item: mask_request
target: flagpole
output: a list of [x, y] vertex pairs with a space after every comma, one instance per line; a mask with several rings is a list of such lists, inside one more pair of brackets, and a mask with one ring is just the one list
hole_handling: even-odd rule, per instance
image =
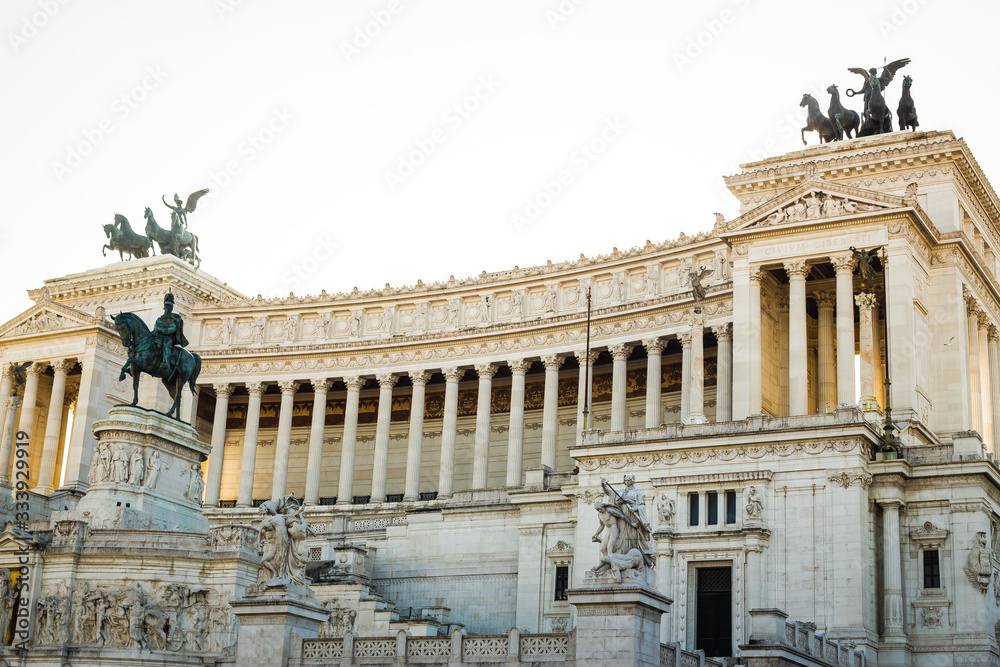
[[586, 332], [586, 348], [583, 361], [586, 366], [585, 375], [585, 383], [583, 389], [584, 393], [583, 426], [585, 432], [588, 428], [589, 415], [590, 389], [590, 374], [591, 370], [590, 355], [591, 314], [591, 288], [587, 287], [587, 309]]

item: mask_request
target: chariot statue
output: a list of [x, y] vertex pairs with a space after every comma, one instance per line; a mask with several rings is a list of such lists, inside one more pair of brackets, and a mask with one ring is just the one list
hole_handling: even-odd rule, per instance
[[200, 263], [198, 237], [188, 230], [187, 215], [195, 211], [198, 201], [210, 191], [203, 188], [190, 194], [184, 203], [176, 192], [171, 204], [161, 195], [161, 200], [170, 210], [171, 224], [169, 229], [164, 229], [157, 224], [151, 207], [145, 207], [145, 236], [133, 231], [127, 218], [119, 213], [115, 215], [114, 224], [103, 225], [109, 243], [102, 248], [102, 253], [106, 254], [106, 250], [118, 251], [123, 261], [125, 252], [132, 257], [142, 258], [156, 254], [157, 246], [161, 254], [172, 254], [198, 267]]
[[846, 94], [850, 97], [863, 94], [864, 110], [859, 136], [865, 136], [891, 132], [892, 114], [885, 102], [883, 92], [888, 85], [893, 79], [896, 72], [911, 61], [907, 58], [903, 58], [884, 65], [880, 75], [877, 68], [873, 67], [866, 70], [862, 68], [849, 68], [850, 72], [861, 75], [865, 80], [861, 88], [857, 90], [847, 90]]

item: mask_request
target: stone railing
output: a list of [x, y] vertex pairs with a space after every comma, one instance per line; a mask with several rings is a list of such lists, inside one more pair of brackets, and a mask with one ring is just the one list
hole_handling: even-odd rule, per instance
[[688, 651], [679, 647], [676, 643], [660, 644], [660, 663], [661, 667], [722, 667], [723, 663], [706, 657], [703, 650], [692, 651]]
[[[828, 639], [821, 633], [816, 632], [814, 623], [802, 622], [788, 622], [786, 613], [778, 609], [754, 609], [749, 612], [751, 616], [751, 636], [748, 644], [740, 646], [742, 656], [751, 667], [779, 664], [790, 660], [796, 664], [803, 664], [802, 658], [806, 659], [805, 664], [828, 665], [840, 667], [867, 667], [865, 652], [851, 643]], [[789, 654], [795, 654], [795, 658], [791, 659]]]
[[567, 662], [573, 661], [575, 654], [572, 634], [522, 634], [513, 628], [509, 633], [502, 635], [465, 635], [458, 629], [449, 637], [413, 637], [400, 630], [395, 637], [353, 637], [349, 635], [342, 639], [329, 638], [300, 640], [300, 644], [294, 647], [288, 663], [289, 667], [317, 667], [321, 665], [347, 665], [382, 664], [387, 657], [390, 662], [409, 664], [434, 664], [503, 663], [509, 665]]

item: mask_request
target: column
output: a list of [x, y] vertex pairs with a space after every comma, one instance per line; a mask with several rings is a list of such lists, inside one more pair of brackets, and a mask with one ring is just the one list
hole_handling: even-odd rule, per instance
[[733, 370], [732, 347], [732, 336], [729, 324], [712, 327], [717, 341], [716, 421], [721, 422], [732, 421], [732, 384]]
[[883, 510], [883, 539], [884, 551], [883, 555], [884, 615], [884, 635], [903, 636], [903, 614], [899, 517], [899, 511], [902, 504], [899, 500], [878, 501]]
[[748, 353], [749, 385], [748, 393], [749, 397], [749, 415], [762, 414], [762, 392], [761, 313], [761, 288], [760, 283], [762, 275], [760, 267], [751, 267], [749, 277], [750, 284], [749, 295], [749, 346]]
[[732, 274], [733, 288], [733, 329], [732, 333], [733, 381], [732, 419], [742, 420], [761, 411], [761, 398], [760, 389], [761, 377], [760, 354], [760, 269], [749, 265], [745, 260], [735, 260]]
[[994, 427], [993, 420], [992, 389], [988, 347], [988, 335], [989, 319], [985, 311], [979, 310], [978, 315], [978, 347], [980, 366], [980, 387], [982, 403], [981, 409], [983, 428], [981, 434], [988, 451], [994, 451], [993, 432]]
[[522, 477], [525, 385], [525, 376], [529, 363], [521, 359], [508, 361], [512, 375], [509, 420], [506, 487], [521, 487]]
[[353, 484], [356, 449], [360, 390], [366, 381], [358, 376], [351, 376], [343, 378], [347, 388], [344, 429], [342, 440], [341, 458], [337, 505], [349, 505], [353, 503]]
[[806, 313], [806, 293], [805, 289], [807, 268], [804, 260], [783, 263], [789, 278], [789, 367], [788, 382], [790, 415], [802, 415], [808, 413], [808, 375]]
[[206, 493], [204, 507], [217, 507], [219, 501], [223, 468], [227, 420], [228, 416], [228, 402], [233, 390], [232, 384], [225, 383], [214, 385], [216, 399], [211, 446], [212, 447], [208, 463]]
[[391, 424], [392, 390], [398, 379], [394, 374], [376, 375], [380, 387], [375, 442], [372, 485], [370, 503], [381, 503], [386, 501], [386, 486], [388, 459], [389, 440]]
[[[983, 430], [982, 414], [981, 409], [982, 403], [979, 356], [978, 311], [978, 304], [970, 296], [967, 300], [967, 323], [968, 357], [970, 392], [970, 412], [972, 429], [982, 434]], [[27, 391], [25, 407], [27, 407]]]
[[860, 360], [860, 392], [859, 407], [865, 411], [871, 411], [879, 409], [875, 394], [875, 351], [874, 346], [872, 312], [876, 302], [876, 295], [869, 293], [861, 293], [855, 296], [855, 301], [859, 309], [860, 320], [859, 324]]
[[0, 366], [0, 433], [6, 424], [7, 406], [7, 400], [12, 394], [12, 381], [9, 363], [2, 363]]
[[776, 305], [778, 325], [777, 337], [777, 371], [773, 374], [777, 387], [777, 415], [786, 416], [790, 415], [789, 408], [789, 304], [786, 295], [777, 295], [775, 299]]
[[459, 382], [466, 371], [455, 367], [442, 369], [446, 381], [442, 435], [442, 444], [440, 464], [438, 499], [451, 498], [453, 494], [454, 474], [454, 458], [457, 433], [458, 391]]
[[993, 415], [993, 452], [995, 458], [1000, 450], [1000, 338], [997, 327], [991, 324], [988, 329], [988, 354], [991, 383], [990, 381]]
[[597, 352], [591, 350], [589, 358], [585, 360], [587, 355], [585, 349], [573, 352], [579, 364], [577, 422], [576, 445], [582, 444], [582, 435], [585, 427], [584, 410], [589, 410], [586, 428], [593, 428], [592, 414], [593, 410], [592, 400], [593, 372], [593, 365], [598, 356]]
[[497, 369], [496, 364], [480, 364], [475, 367], [479, 377], [473, 470], [473, 479], [472, 488], [477, 489], [487, 488], [488, 479], [491, 397], [491, 390], [492, 378]]
[[855, 356], [853, 275], [856, 259], [852, 254], [829, 257], [836, 272], [836, 308], [837, 354], [836, 366], [837, 380], [837, 405], [855, 405]]
[[556, 464], [556, 448], [558, 432], [558, 392], [559, 370], [564, 361], [564, 357], [560, 355], [548, 355], [542, 357], [545, 373], [543, 409], [541, 464], [554, 472]]
[[817, 357], [818, 413], [836, 411], [838, 400], [837, 377], [836, 373], [834, 351], [834, 307], [836, 299], [836, 294], [828, 291], [814, 293], [818, 308], [818, 338]]
[[661, 384], [662, 380], [662, 352], [665, 343], [658, 337], [642, 341], [647, 353], [645, 428], [655, 428], [660, 426], [662, 422]]
[[304, 501], [305, 505], [319, 505], [319, 496], [322, 467], [326, 414], [327, 396], [332, 383], [329, 379], [323, 378], [311, 380], [314, 394], [308, 453]]
[[53, 480], [62, 422], [67, 374], [75, 362], [67, 358], [53, 363], [54, 377], [50, 397], [39, 475], [34, 492], [43, 495], [51, 494], [54, 489]]
[[613, 345], [608, 348], [612, 355], [613, 361], [612, 394], [611, 421], [610, 426], [610, 431], [624, 431], [627, 427], [627, 405], [626, 401], [627, 395], [627, 360], [634, 346], [630, 345], [622, 343]]
[[6, 410], [6, 417], [2, 432], [0, 432], [0, 484], [10, 486], [9, 473], [12, 449], [16, 427], [16, 413], [22, 404], [22, 400], [19, 396], [11, 395], [4, 399]]
[[258, 439], [261, 398], [264, 391], [264, 384], [260, 382], [248, 382], [246, 386], [249, 396], [244, 437], [237, 507], [251, 507], [253, 503], [254, 475]]
[[685, 423], [690, 424], [702, 424], [708, 421], [704, 413], [704, 365], [703, 330], [704, 322], [703, 315], [697, 312], [690, 317], [691, 331], [690, 358], [690, 393], [688, 417]]
[[278, 383], [281, 389], [281, 397], [272, 482], [271, 498], [275, 499], [285, 494], [287, 485], [287, 477], [290, 453], [292, 415], [294, 407], [294, 396], [300, 385], [295, 381], [283, 381]]
[[31, 366], [27, 368], [27, 376], [23, 394], [23, 400], [18, 427], [18, 431], [23, 432], [27, 434], [29, 443], [31, 442], [32, 432], [35, 415], [35, 411], [37, 400], [37, 394], [40, 374], [44, 371], [45, 365], [39, 362], [35, 362]]
[[678, 334], [678, 339], [681, 343], [682, 349], [681, 401], [680, 402], [680, 422], [686, 425], [690, 411], [691, 389], [691, 350], [692, 336], [690, 331], [685, 331]]
[[419, 501], [419, 495], [422, 449], [425, 394], [426, 384], [430, 377], [429, 373], [425, 371], [413, 371], [409, 373], [412, 384], [412, 390], [407, 451], [404, 501]]

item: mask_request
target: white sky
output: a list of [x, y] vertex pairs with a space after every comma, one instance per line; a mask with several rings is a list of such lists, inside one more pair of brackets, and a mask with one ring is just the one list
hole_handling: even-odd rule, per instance
[[[894, 112], [905, 73], [914, 77], [913, 93], [923, 130], [949, 129], [966, 138], [987, 175], [1000, 181], [1000, 148], [996, 143], [999, 3], [931, 0], [843, 2], [588, 0], [366, 0], [271, 2], [260, 0], [111, 1], [3, 0], [0, 53], [0, 197], [0, 322], [31, 305], [25, 293], [44, 279], [102, 266], [103, 227], [121, 212], [141, 231], [145, 205], [165, 227], [170, 215], [158, 198], [210, 186], [213, 194], [188, 219], [200, 241], [204, 269], [248, 295], [328, 292], [430, 281], [602, 253], [709, 227], [715, 210], [734, 216], [738, 205], [722, 187], [721, 175], [735, 172], [741, 162], [801, 148], [802, 93], [813, 91], [825, 112], [831, 82], [844, 91], [862, 82], [846, 68], [911, 57], [886, 94]], [[572, 182], [530, 224], [519, 227], [511, 220], [564, 169]], [[435, 150], [392, 190], [386, 178], [421, 142]], [[375, 13], [392, 17], [363, 48], [344, 54]], [[576, 151], [603, 132], [614, 140], [593, 160]], [[478, 92], [475, 110], [461, 117], [451, 107]], [[688, 63], [677, 60], [698, 39], [704, 44]], [[227, 162], [240, 170], [220, 188]], [[560, 7], [574, 11], [558, 23]], [[844, 102], [858, 111], [860, 99]]]

